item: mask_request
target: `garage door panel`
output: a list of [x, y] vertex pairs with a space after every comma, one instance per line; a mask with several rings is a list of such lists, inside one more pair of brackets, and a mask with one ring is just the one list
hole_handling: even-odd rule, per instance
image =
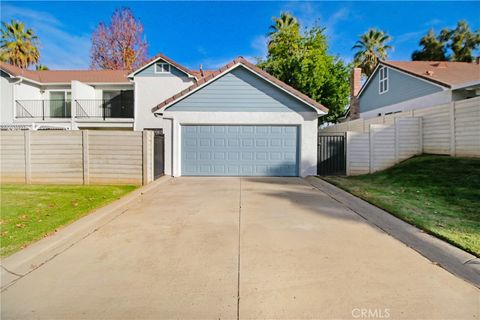
[[182, 174], [187, 175], [268, 176], [298, 176], [298, 128], [294, 126], [236, 126], [200, 125], [198, 126], [182, 126]]

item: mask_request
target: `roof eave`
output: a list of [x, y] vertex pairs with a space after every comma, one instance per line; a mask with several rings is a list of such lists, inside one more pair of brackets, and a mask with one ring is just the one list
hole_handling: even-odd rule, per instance
[[307, 105], [316, 111], [317, 115], [322, 116], [328, 114], [328, 109], [321, 104], [315, 105], [305, 100], [297, 95], [282, 87], [273, 81], [264, 76], [256, 70], [250, 66], [250, 63], [246, 63], [242, 60], [235, 59], [233, 65], [227, 68], [223, 67], [218, 70], [225, 68], [224, 70], [201, 85], [185, 93], [181, 96], [175, 99], [175, 96], [169, 98], [166, 100], [173, 99], [172, 101], [163, 106], [159, 108], [158, 105], [152, 108], [152, 113], [161, 113], [174, 104], [179, 102], [207, 85], [218, 78], [227, 73], [240, 66], [242, 66], [254, 73], [281, 90]]
[[198, 78], [194, 75], [193, 75], [191, 71], [170, 59], [162, 54], [159, 54], [156, 58], [152, 59], [152, 60], [136, 70], [127, 75], [128, 78], [133, 78], [134, 76], [159, 60], [161, 60], [165, 61], [169, 64], [186, 74], [189, 78], [193, 78], [196, 79]]
[[462, 89], [474, 86], [476, 86], [480, 85], [480, 79], [478, 80], [476, 80], [463, 83], [459, 84], [452, 85], [451, 88], [453, 90]]

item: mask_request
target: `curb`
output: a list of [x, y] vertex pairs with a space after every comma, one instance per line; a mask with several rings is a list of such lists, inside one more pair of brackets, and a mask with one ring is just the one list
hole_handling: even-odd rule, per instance
[[333, 185], [317, 177], [311, 176], [305, 179], [309, 184], [323, 192], [360, 216], [370, 223], [419, 253], [429, 260], [462, 279], [480, 288], [480, 259], [475, 256], [431, 235], [377, 207]]
[[24, 249], [2, 260], [0, 265], [1, 269], [1, 284], [0, 288], [2, 291], [24, 276], [38, 268], [110, 222], [128, 210], [133, 205], [142, 200], [144, 194], [155, 191], [159, 186], [171, 179], [169, 176], [164, 176], [145, 186], [139, 188], [119, 199], [105, 206], [92, 211], [81, 218], [62, 228], [57, 232], [30, 245]]

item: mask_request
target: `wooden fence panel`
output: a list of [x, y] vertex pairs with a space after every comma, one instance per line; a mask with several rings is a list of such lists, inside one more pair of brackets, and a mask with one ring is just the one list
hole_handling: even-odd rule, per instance
[[31, 136], [30, 146], [31, 152], [31, 183], [60, 183], [83, 184], [82, 138], [81, 131], [55, 131], [42, 131], [30, 132]]
[[153, 181], [153, 132], [111, 131], [17, 131], [0, 133], [0, 145], [1, 157], [0, 176], [2, 182], [20, 183], [89, 184], [145, 184]]
[[358, 119], [348, 122], [348, 131], [359, 132], [363, 133], [365, 131], [364, 124], [364, 119]]
[[89, 131], [89, 135], [88, 139], [89, 143], [89, 177], [90, 183], [97, 184], [142, 184], [143, 178], [143, 149], [142, 132], [119, 132]]
[[428, 108], [414, 110], [414, 116], [418, 117], [422, 117], [423, 127], [423, 152], [435, 154], [450, 154], [451, 134], [450, 118], [451, 116], [451, 104], [446, 104], [444, 105], [440, 105]]
[[25, 140], [25, 132], [21, 131], [2, 131], [0, 134], [0, 179], [2, 183], [25, 183], [26, 179]]
[[454, 148], [454, 155], [459, 156], [469, 156], [480, 157], [480, 98], [475, 98], [456, 102], [455, 105], [455, 111], [454, 134], [455, 139]]
[[397, 162], [402, 161], [411, 157], [422, 153], [422, 127], [421, 118], [397, 118], [395, 125], [396, 127], [396, 135], [397, 157]]
[[347, 175], [357, 175], [366, 174], [370, 172], [370, 142], [368, 133], [352, 132], [347, 132]]
[[371, 168], [371, 172], [382, 170], [394, 165], [396, 163], [395, 150], [395, 127], [392, 125], [370, 125], [370, 144], [371, 158], [370, 162]]

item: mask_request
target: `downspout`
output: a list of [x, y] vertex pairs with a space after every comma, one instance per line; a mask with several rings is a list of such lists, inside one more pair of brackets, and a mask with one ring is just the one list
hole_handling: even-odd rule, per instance
[[12, 103], [13, 113], [13, 117], [12, 121], [15, 122], [16, 120], [16, 85], [22, 82], [24, 80], [20, 77], [17, 78], [19, 79], [15, 82], [12, 82], [12, 97], [13, 99]]

